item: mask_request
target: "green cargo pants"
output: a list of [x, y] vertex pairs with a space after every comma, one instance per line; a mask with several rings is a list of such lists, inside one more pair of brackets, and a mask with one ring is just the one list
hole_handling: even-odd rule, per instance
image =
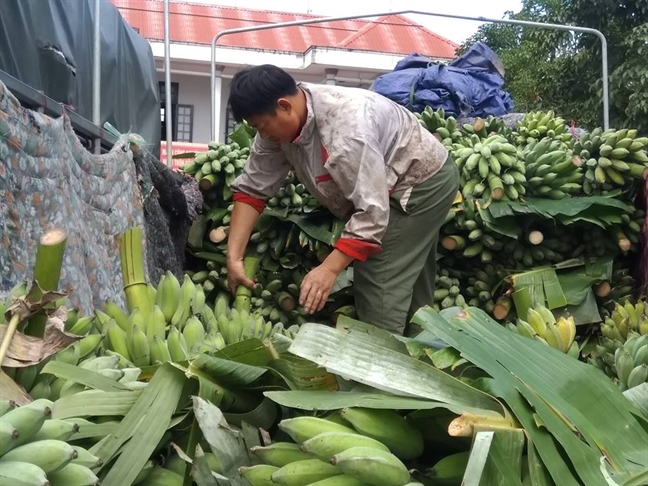
[[441, 170], [430, 179], [412, 188], [404, 210], [400, 202], [404, 192], [393, 193], [390, 197], [390, 215], [387, 229], [382, 241], [382, 251], [370, 257], [364, 262], [354, 262], [354, 289], [357, 314], [360, 320], [396, 334], [404, 334], [410, 318], [420, 307], [433, 304], [436, 269], [436, 251], [440, 230], [457, 194], [459, 183], [459, 170], [450, 155]]

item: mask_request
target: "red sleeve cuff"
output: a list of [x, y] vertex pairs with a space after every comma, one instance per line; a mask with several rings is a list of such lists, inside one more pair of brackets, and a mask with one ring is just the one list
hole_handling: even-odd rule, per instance
[[355, 259], [363, 262], [367, 260], [367, 258], [374, 254], [379, 252], [381, 249], [380, 245], [360, 240], [348, 238], [340, 238], [333, 247]]
[[239, 202], [250, 205], [260, 213], [264, 212], [265, 205], [265, 201], [248, 195], [243, 193], [234, 193], [233, 198], [234, 202]]

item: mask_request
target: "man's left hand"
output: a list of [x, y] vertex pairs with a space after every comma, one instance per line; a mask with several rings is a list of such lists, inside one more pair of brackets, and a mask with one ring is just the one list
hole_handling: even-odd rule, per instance
[[304, 278], [301, 285], [299, 304], [304, 307], [307, 314], [312, 314], [319, 311], [323, 308], [334, 285], [337, 275], [331, 270], [324, 265], [320, 265], [308, 273]]

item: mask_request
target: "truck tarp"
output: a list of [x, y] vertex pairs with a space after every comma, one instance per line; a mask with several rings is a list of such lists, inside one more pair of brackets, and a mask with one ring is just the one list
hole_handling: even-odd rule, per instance
[[[0, 69], [72, 109], [85, 118], [92, 120], [92, 91], [94, 0], [1, 0], [0, 5]], [[136, 132], [146, 140], [152, 153], [158, 156], [161, 133], [160, 102], [154, 60], [149, 43], [130, 27], [109, 0], [100, 0], [101, 57], [101, 124], [108, 122], [123, 132]]]
[[371, 89], [415, 112], [421, 112], [427, 105], [434, 109], [443, 108], [447, 116], [464, 117], [473, 117], [502, 116], [513, 111], [513, 102], [509, 93], [503, 89], [504, 81], [502, 64], [495, 52], [483, 43], [476, 43], [463, 54], [448, 65], [433, 62], [427, 57], [414, 53], [400, 61], [392, 72], [379, 76], [374, 82]]

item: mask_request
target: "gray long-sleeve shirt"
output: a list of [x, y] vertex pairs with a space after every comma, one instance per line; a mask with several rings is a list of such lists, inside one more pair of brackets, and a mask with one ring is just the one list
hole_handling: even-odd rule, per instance
[[243, 173], [233, 182], [233, 191], [264, 201], [272, 197], [279, 189], [291, 168], [314, 197], [338, 217], [347, 221], [340, 240], [357, 240], [356, 245], [374, 247], [369, 253], [379, 250], [382, 237], [386, 230], [390, 212], [389, 195], [393, 192], [405, 192], [400, 200], [404, 210], [410, 188], [427, 180], [439, 171], [449, 154], [444, 146], [420, 124], [415, 116], [405, 108], [376, 93], [361, 89], [302, 83], [301, 87], [306, 95], [308, 113], [306, 122], [295, 142], [278, 145], [263, 139], [257, 134]]

